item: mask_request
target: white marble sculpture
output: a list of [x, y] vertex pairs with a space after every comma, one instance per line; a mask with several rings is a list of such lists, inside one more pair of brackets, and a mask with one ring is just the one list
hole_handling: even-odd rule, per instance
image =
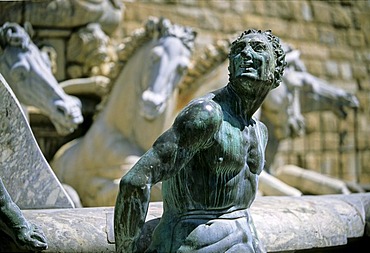
[[[262, 107], [261, 114], [261, 118], [271, 130], [269, 133], [269, 142], [266, 149], [267, 156], [266, 163], [267, 172], [273, 162], [281, 140], [303, 134], [305, 129], [303, 114], [316, 111], [330, 111], [340, 118], [345, 118], [347, 114], [346, 109], [359, 107], [359, 102], [356, 96], [338, 87], [331, 85], [326, 81], [311, 74], [307, 71], [303, 61], [300, 58], [300, 52], [294, 49], [286, 43], [285, 48], [287, 55], [287, 67], [283, 77], [283, 83], [285, 87], [285, 92], [278, 94], [279, 90], [270, 93]], [[285, 112], [287, 121], [282, 121], [280, 116]], [[290, 101], [287, 106], [283, 106], [286, 100]]]
[[[89, 206], [114, 205], [118, 191], [118, 179], [129, 170], [134, 162], [152, 145], [154, 141], [167, 127], [172, 122], [177, 92], [177, 85], [185, 74], [189, 64], [196, 32], [189, 28], [171, 24], [168, 19], [150, 19], [146, 25], [146, 33], [149, 38], [129, 59], [113, 86], [112, 90], [106, 104], [84, 137], [80, 138], [68, 143], [59, 150], [51, 162], [51, 166], [62, 182], [71, 185], [79, 194], [83, 205]], [[160, 199], [161, 195], [158, 190], [153, 199]]]
[[0, 71], [22, 105], [33, 106], [41, 110], [41, 112], [50, 118], [59, 135], [66, 135], [73, 132], [83, 120], [81, 109], [81, 101], [76, 97], [67, 95], [59, 85], [52, 72], [51, 67], [46, 55], [41, 52], [31, 40], [25, 29], [15, 23], [5, 23], [0, 29], [0, 43], [2, 50], [0, 57]]

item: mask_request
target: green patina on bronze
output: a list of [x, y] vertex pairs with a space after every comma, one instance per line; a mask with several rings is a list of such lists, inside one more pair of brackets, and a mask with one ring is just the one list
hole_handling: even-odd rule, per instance
[[171, 128], [159, 137], [153, 145], [121, 180], [120, 189], [115, 208], [115, 235], [117, 252], [135, 252], [148, 209], [151, 186], [162, 180], [164, 212], [160, 222], [153, 234], [152, 243], [146, 252], [198, 252], [206, 250], [210, 252], [224, 252], [231, 250], [242, 252], [265, 252], [264, 248], [258, 239], [249, 209], [256, 196], [259, 175], [264, 167], [264, 154], [267, 142], [267, 128], [252, 116], [264, 100], [270, 90], [278, 86], [285, 66], [285, 54], [278, 39], [268, 31], [247, 30], [232, 44], [229, 59], [229, 83], [224, 87], [192, 101], [178, 114]]

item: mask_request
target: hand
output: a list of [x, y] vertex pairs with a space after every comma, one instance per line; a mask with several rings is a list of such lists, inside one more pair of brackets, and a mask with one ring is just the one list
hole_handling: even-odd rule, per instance
[[46, 238], [42, 230], [37, 226], [31, 223], [26, 222], [28, 224], [15, 228], [14, 233], [15, 242], [18, 247], [22, 249], [28, 250], [39, 251], [47, 249], [48, 247], [47, 243]]

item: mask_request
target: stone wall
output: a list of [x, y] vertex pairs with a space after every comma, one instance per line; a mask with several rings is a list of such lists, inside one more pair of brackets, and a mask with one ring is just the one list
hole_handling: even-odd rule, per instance
[[280, 149], [275, 163], [276, 167], [282, 164], [290, 163], [350, 181], [370, 185], [370, 124], [370, 33], [370, 1], [270, 1], [266, 0], [254, 1], [243, 0], [221, 1], [170, 0], [142, 1], [137, 1], [124, 1], [126, 9], [123, 21], [119, 32], [124, 35], [141, 26], [148, 16], [164, 16], [173, 22], [193, 27], [198, 31], [197, 44], [198, 50], [217, 39], [222, 39], [229, 35], [251, 28], [262, 29], [270, 29], [279, 37], [301, 51], [301, 57], [306, 65], [309, 73], [325, 80], [332, 84], [356, 95], [360, 102], [360, 107], [356, 112], [349, 109], [347, 119], [338, 119], [332, 112], [310, 113], [305, 115], [307, 126], [307, 133], [304, 137], [284, 141]]

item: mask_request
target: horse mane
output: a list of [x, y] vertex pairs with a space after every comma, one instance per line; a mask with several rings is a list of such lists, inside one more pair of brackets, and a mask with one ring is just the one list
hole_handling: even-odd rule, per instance
[[196, 36], [196, 32], [192, 28], [173, 24], [169, 20], [165, 18], [149, 17], [143, 28], [139, 28], [133, 31], [131, 35], [127, 37], [122, 39], [118, 49], [118, 59], [123, 63], [122, 68], [123, 69], [125, 64], [136, 51], [139, 48], [145, 43], [152, 39], [158, 39], [167, 36], [171, 36], [179, 38], [183, 43], [189, 50], [193, 50], [194, 46], [194, 41]]
[[[143, 45], [147, 42], [154, 39], [159, 39], [162, 37], [170, 36], [174, 37], [179, 38], [186, 48], [187, 47], [190, 51], [194, 51], [194, 44], [195, 38], [197, 34], [192, 28], [186, 26], [182, 26], [177, 24], [172, 24], [170, 20], [165, 18], [149, 17], [144, 26], [135, 30], [127, 37], [123, 38], [120, 42], [117, 47], [117, 54], [119, 63], [119, 67], [116, 78], [117, 78], [119, 74], [125, 67], [125, 66], [130, 59], [136, 52]], [[94, 114], [97, 115], [105, 106], [110, 93], [109, 91], [102, 99], [96, 109], [98, 111]], [[116, 79], [112, 79], [111, 84], [110, 91], [112, 90]]]

